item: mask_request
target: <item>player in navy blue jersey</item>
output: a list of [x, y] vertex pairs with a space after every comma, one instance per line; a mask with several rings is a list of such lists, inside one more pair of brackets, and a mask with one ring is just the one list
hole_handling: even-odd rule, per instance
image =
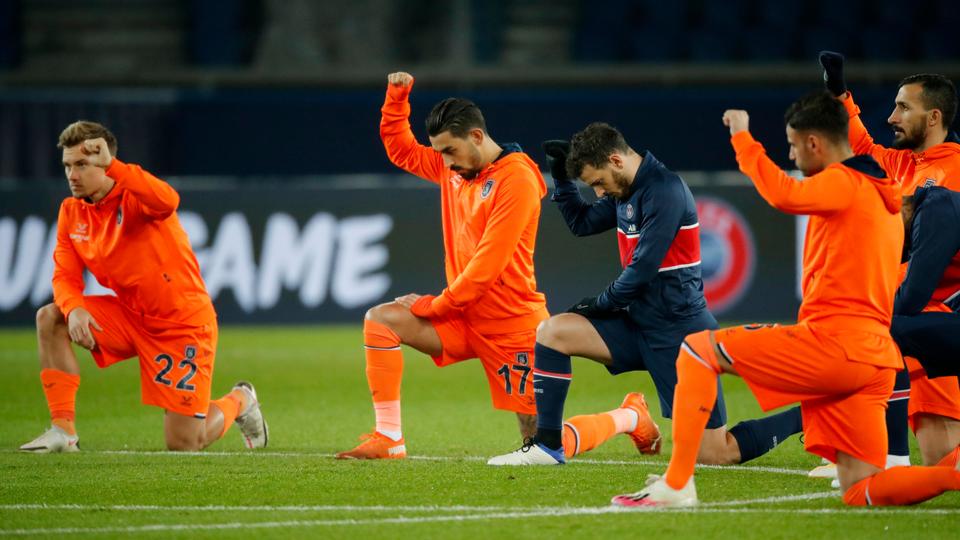
[[[916, 358], [928, 378], [939, 387], [957, 390], [960, 369], [960, 245], [960, 193], [941, 187], [919, 187], [911, 197], [904, 197], [905, 244], [904, 253], [909, 262], [907, 274], [896, 294], [891, 332], [903, 355]], [[956, 465], [960, 440], [960, 404], [945, 394], [932, 396], [920, 411], [911, 411], [911, 424], [916, 434], [924, 464]], [[911, 376], [919, 375], [916, 368], [911, 368]]]
[[[571, 231], [577, 236], [587, 236], [615, 229], [623, 271], [604, 291], [581, 300], [567, 311], [542, 322], [537, 333], [534, 384], [538, 415], [536, 436], [515, 452], [490, 459], [491, 465], [563, 464], [564, 449], [570, 445], [583, 445], [584, 432], [563, 429], [563, 407], [571, 377], [571, 356], [587, 357], [604, 365], [611, 374], [642, 370], [649, 372], [656, 387], [663, 417], [671, 418], [679, 347], [686, 335], [717, 327], [717, 322], [707, 308], [701, 276], [699, 225], [694, 198], [685, 182], [647, 151], [633, 151], [618, 130], [605, 123], [592, 123], [570, 141], [546, 141], [544, 147], [556, 187], [553, 197]], [[728, 431], [722, 394], [720, 389], [697, 460], [704, 464], [738, 464], [762, 455], [802, 428], [798, 407], [766, 418], [741, 423]], [[599, 199], [586, 203], [572, 179], [578, 177], [594, 190]]]

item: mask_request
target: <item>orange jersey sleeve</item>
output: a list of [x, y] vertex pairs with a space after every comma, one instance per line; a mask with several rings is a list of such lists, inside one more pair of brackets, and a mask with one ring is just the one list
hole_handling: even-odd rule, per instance
[[853, 100], [852, 93], [848, 92], [843, 102], [849, 116], [849, 126], [848, 137], [852, 149], [857, 155], [869, 154], [880, 164], [883, 169], [893, 176], [903, 157], [904, 153], [909, 154], [910, 150], [901, 150], [889, 149], [879, 144], [876, 144], [860, 118], [861, 110]]
[[509, 263], [516, 257], [521, 237], [528, 229], [530, 221], [538, 219], [541, 194], [536, 183], [523, 177], [530, 174], [522, 162], [514, 162], [506, 167], [499, 182], [485, 227], [474, 254], [463, 270], [443, 292], [440, 297], [446, 299], [456, 308], [463, 308], [479, 299], [501, 275]]
[[418, 143], [413, 133], [409, 122], [410, 108], [408, 97], [414, 83], [406, 87], [398, 85], [388, 85], [384, 104], [381, 109], [380, 135], [390, 161], [407, 172], [438, 184], [449, 176], [449, 171], [445, 165], [441, 153]]
[[[83, 305], [84, 280], [83, 275], [85, 264], [74, 248], [70, 235], [71, 222], [66, 211], [66, 204], [62, 204], [60, 209], [57, 224], [57, 241], [54, 251], [54, 270], [52, 284], [54, 301], [65, 317], [69, 316], [70, 312]], [[78, 231], [72, 234], [84, 234], [85, 231]]]
[[157, 178], [137, 165], [124, 163], [115, 158], [106, 170], [106, 174], [117, 182], [118, 186], [131, 193], [140, 205], [143, 213], [154, 219], [164, 219], [175, 212], [179, 204], [180, 199], [178, 193], [168, 184]]
[[825, 214], [845, 209], [853, 203], [857, 189], [856, 181], [848, 175], [839, 173], [834, 174], [827, 170], [812, 177], [799, 180], [788, 175], [775, 164], [767, 155], [762, 145], [746, 130], [732, 136], [731, 141], [741, 171], [751, 179], [760, 194], [771, 206], [787, 213], [796, 214]]

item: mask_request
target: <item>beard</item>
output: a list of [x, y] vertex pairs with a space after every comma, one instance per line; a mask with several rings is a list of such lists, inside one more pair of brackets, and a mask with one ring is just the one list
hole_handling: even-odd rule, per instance
[[894, 141], [893, 139], [892, 147], [896, 149], [908, 149], [913, 150], [920, 147], [924, 143], [926, 136], [926, 124], [919, 124], [915, 130], [910, 134], [906, 130], [902, 131], [895, 131]]
[[452, 170], [461, 176], [460, 177], [466, 180], [473, 180], [478, 176], [482, 169], [474, 168], [469, 169], [457, 168], [453, 168]]
[[630, 190], [633, 178], [629, 177], [625, 174], [614, 171], [612, 177], [620, 193], [615, 197], [620, 200], [627, 200], [630, 196]]

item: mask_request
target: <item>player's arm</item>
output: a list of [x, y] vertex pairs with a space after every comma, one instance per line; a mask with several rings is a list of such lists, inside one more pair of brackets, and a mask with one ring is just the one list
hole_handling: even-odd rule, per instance
[[860, 117], [861, 110], [855, 103], [851, 93], [847, 92], [842, 100], [849, 116], [848, 138], [854, 153], [860, 155], [867, 154], [874, 158], [888, 174], [893, 174], [897, 167], [897, 161], [904, 150], [891, 149], [875, 143], [862, 121]]
[[112, 155], [104, 138], [97, 138], [83, 141], [82, 151], [87, 157], [90, 164], [105, 169], [106, 175], [113, 179], [117, 185], [132, 194], [139, 203], [145, 216], [155, 219], [164, 219], [176, 211], [179, 204], [179, 195], [170, 185], [154, 176], [137, 165], [123, 163]]
[[723, 121], [731, 130], [731, 143], [736, 153], [736, 157], [740, 170], [749, 177], [762, 197], [774, 208], [792, 214], [825, 214], [845, 209], [853, 203], [857, 188], [856, 180], [850, 176], [839, 171], [829, 169], [800, 181], [788, 175], [775, 164], [767, 155], [762, 145], [754, 139], [748, 130], [748, 117], [745, 111], [729, 110], [724, 113]]
[[156, 177], [138, 165], [124, 163], [118, 159], [114, 158], [105, 173], [115, 180], [118, 186], [123, 188], [132, 195], [139, 204], [143, 214], [149, 218], [160, 220], [165, 219], [171, 215], [177, 210], [180, 200], [179, 194], [166, 182]]
[[438, 296], [431, 300], [432, 314], [441, 315], [455, 309], [463, 309], [475, 302], [492, 286], [516, 254], [516, 249], [531, 219], [535, 219], [539, 211], [541, 195], [537, 183], [531, 178], [532, 172], [522, 165], [517, 165], [500, 181], [486, 226], [475, 253], [460, 275]]
[[54, 251], [54, 269], [52, 283], [54, 302], [66, 318], [75, 309], [84, 305], [83, 296], [84, 286], [83, 273], [86, 266], [75, 250], [70, 238], [70, 229], [72, 222], [66, 214], [65, 208], [61, 204], [57, 225], [57, 241]]
[[844, 75], [844, 55], [831, 51], [820, 51], [819, 56], [819, 61], [823, 69], [824, 85], [836, 98], [842, 102], [849, 116], [848, 138], [852, 149], [858, 155], [871, 155], [891, 176], [896, 168], [896, 164], [900, 151], [889, 149], [875, 143], [862, 121], [860, 117], [861, 110], [855, 103], [846, 85]]
[[932, 298], [938, 284], [952, 259], [960, 248], [960, 232], [956, 225], [958, 218], [951, 205], [922, 204], [915, 214], [911, 231], [908, 271], [896, 294], [894, 305], [894, 315], [914, 315], [922, 312]]
[[551, 199], [556, 202], [568, 227], [575, 236], [585, 236], [601, 233], [616, 226], [616, 204], [612, 199], [605, 197], [591, 204], [584, 201], [575, 182], [570, 178], [566, 166], [566, 162], [570, 149], [570, 141], [562, 140], [547, 140], [542, 145], [545, 153], [548, 167], [554, 180], [555, 189]]
[[445, 179], [446, 169], [442, 155], [433, 149], [418, 143], [413, 133], [409, 122], [410, 110], [409, 95], [415, 79], [407, 73], [398, 72], [388, 75], [388, 85], [385, 100], [381, 110], [380, 135], [390, 161], [410, 173], [430, 181], [437, 183]]
[[601, 311], [610, 311], [627, 307], [636, 298], [640, 295], [644, 287], [657, 276], [661, 265], [680, 227], [685, 207], [684, 202], [685, 195], [682, 182], [672, 181], [661, 185], [653, 186], [645, 192], [640, 202], [642, 219], [639, 228], [638, 242], [631, 261], [614, 282], [609, 285], [597, 298], [596, 307]]
[[577, 186], [572, 182], [567, 182], [555, 182], [555, 189], [551, 198], [557, 205], [568, 227], [573, 234], [579, 237], [597, 234], [611, 229], [616, 226], [616, 203], [611, 197], [604, 197], [592, 203], [585, 202]]
[[52, 284], [54, 300], [67, 322], [70, 339], [91, 351], [96, 346], [96, 342], [90, 327], [103, 331], [98, 323], [84, 307], [83, 292], [84, 288], [83, 273], [85, 266], [69, 238], [71, 221], [66, 217], [63, 206], [61, 206], [57, 228], [57, 243], [54, 250], [54, 270]]

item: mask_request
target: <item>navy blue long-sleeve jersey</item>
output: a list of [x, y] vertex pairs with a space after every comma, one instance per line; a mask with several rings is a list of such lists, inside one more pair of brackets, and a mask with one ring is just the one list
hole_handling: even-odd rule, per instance
[[669, 170], [650, 153], [646, 152], [627, 195], [623, 200], [608, 195], [590, 204], [584, 201], [575, 182], [558, 182], [552, 200], [556, 202], [570, 230], [578, 237], [601, 233], [616, 227], [623, 272], [598, 296], [597, 307], [605, 310], [626, 309], [643, 331], [652, 347], [672, 347], [690, 333], [717, 326], [716, 321], [707, 309], [702, 283], [700, 259], [699, 225], [695, 202], [687, 185], [677, 174]]
[[913, 315], [921, 312], [931, 301], [942, 302], [956, 312], [960, 306], [960, 193], [941, 187], [917, 188], [914, 194], [914, 215], [912, 225], [907, 234], [909, 264], [907, 274], [895, 297], [894, 310], [895, 315]]

